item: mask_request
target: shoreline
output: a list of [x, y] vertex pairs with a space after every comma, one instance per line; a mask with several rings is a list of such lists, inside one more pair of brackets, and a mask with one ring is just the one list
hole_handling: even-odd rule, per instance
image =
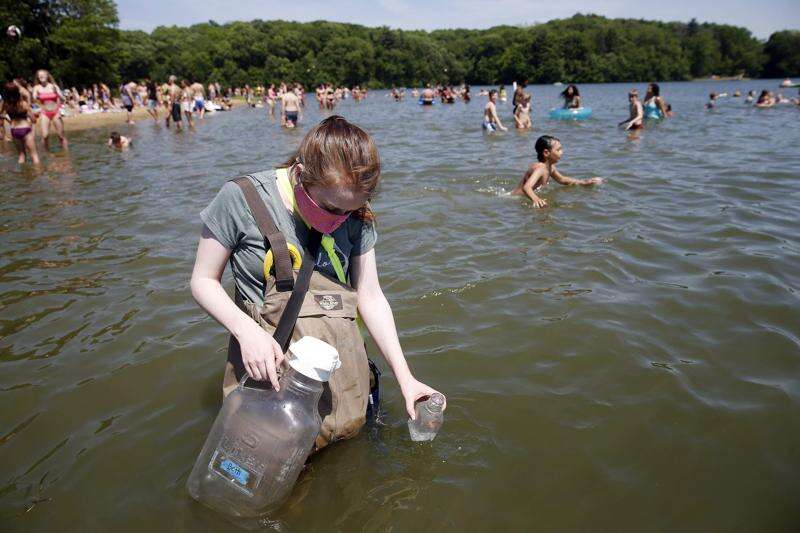
[[[65, 132], [72, 132], [111, 126], [126, 126], [127, 111], [123, 110], [121, 112], [115, 111], [88, 113], [79, 113], [61, 117], [64, 124]], [[152, 118], [149, 114], [146, 107], [142, 106], [136, 106], [133, 111], [133, 119], [135, 124], [152, 122]], [[237, 108], [241, 105], [246, 105], [243, 98], [239, 97], [234, 97], [230, 99], [234, 105], [233, 109]], [[163, 121], [166, 115], [167, 111], [163, 106], [158, 106], [159, 121]]]

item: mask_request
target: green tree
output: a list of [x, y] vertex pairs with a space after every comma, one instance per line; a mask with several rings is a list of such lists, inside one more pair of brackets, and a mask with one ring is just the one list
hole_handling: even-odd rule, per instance
[[781, 31], [772, 34], [765, 45], [764, 50], [766, 56], [766, 60], [764, 68], [764, 75], [768, 77], [774, 77], [779, 78], [800, 75], [800, 31]]

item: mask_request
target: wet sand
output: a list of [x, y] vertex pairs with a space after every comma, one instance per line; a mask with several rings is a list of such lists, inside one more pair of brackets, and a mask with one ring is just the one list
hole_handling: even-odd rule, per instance
[[[120, 111], [116, 110], [115, 111], [88, 113], [77, 113], [70, 116], [63, 116], [62, 119], [65, 125], [65, 131], [69, 132], [89, 129], [113, 125], [122, 125], [126, 124], [127, 114], [124, 110]], [[147, 122], [153, 120], [148, 113], [146, 107], [140, 106], [134, 108], [133, 113], [133, 118], [134, 122]], [[166, 110], [162, 105], [158, 109], [159, 120], [163, 120], [166, 115]], [[240, 105], [244, 105], [244, 99], [236, 97], [232, 99], [235, 108]]]

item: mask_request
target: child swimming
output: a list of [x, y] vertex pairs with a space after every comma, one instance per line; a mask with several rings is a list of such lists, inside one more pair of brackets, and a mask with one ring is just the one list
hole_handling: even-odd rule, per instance
[[115, 131], [110, 134], [109, 138], [107, 143], [109, 147], [115, 147], [124, 150], [130, 146], [131, 142], [129, 138]]
[[582, 180], [568, 177], [561, 174], [556, 168], [556, 163], [561, 159], [563, 152], [562, 145], [559, 139], [548, 135], [544, 135], [538, 138], [535, 144], [535, 149], [538, 161], [531, 165], [511, 194], [518, 196], [526, 196], [531, 199], [535, 207], [547, 207], [547, 202], [535, 193], [547, 185], [551, 177], [561, 185], [576, 185], [589, 186], [603, 183], [603, 179], [599, 177], [594, 177]]

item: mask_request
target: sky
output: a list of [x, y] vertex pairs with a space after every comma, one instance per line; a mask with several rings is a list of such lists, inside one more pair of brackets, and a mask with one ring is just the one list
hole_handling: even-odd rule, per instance
[[668, 21], [689, 21], [692, 17], [701, 22], [722, 23], [746, 27], [758, 38], [765, 39], [773, 32], [785, 29], [800, 29], [800, 0], [772, 0], [765, 2], [750, 0], [686, 0], [652, 1], [640, 0], [636, 2], [617, 0], [555, 0], [547, 2], [519, 0], [372, 0], [365, 1], [339, 0], [274, 1], [270, 0], [140, 0], [117, 0], [120, 28], [150, 31], [160, 25], [186, 26], [211, 20], [221, 23], [237, 20], [276, 19], [302, 21], [325, 20], [404, 29], [485, 28], [497, 25], [528, 25], [571, 16], [576, 13], [591, 13], [613, 18], [631, 18]]

